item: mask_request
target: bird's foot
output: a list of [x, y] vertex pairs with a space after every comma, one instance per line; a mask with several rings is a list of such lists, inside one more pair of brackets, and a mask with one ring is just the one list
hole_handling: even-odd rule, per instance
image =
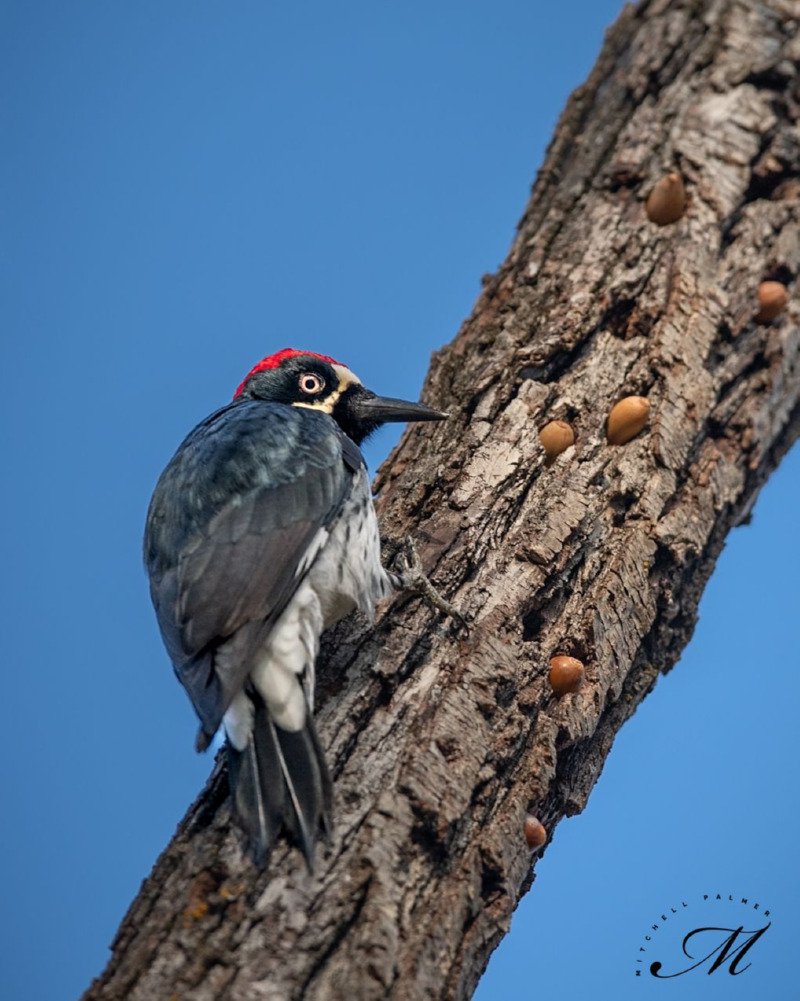
[[461, 627], [467, 630], [468, 626], [466, 621], [458, 609], [443, 597], [424, 573], [420, 559], [412, 538], [407, 538], [396, 562], [397, 570], [393, 571], [391, 575], [399, 588], [417, 593], [422, 597], [433, 607], [451, 618]]

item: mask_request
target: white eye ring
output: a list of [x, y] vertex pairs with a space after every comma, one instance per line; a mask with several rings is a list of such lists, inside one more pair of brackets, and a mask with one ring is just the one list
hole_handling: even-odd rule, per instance
[[317, 374], [312, 372], [301, 373], [299, 380], [299, 386], [302, 392], [311, 395], [315, 395], [322, 391], [325, 387], [325, 380]]

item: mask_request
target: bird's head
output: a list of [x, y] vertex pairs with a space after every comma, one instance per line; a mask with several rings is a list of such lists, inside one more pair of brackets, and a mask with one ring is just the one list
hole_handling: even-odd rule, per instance
[[428, 421], [444, 419], [447, 415], [421, 404], [379, 396], [364, 387], [358, 377], [345, 366], [328, 356], [292, 349], [284, 349], [263, 359], [252, 368], [234, 394], [234, 400], [263, 399], [323, 412], [331, 416], [357, 445], [385, 422]]

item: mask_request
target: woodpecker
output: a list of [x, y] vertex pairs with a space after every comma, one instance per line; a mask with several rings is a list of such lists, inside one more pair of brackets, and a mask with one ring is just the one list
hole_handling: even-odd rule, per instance
[[200, 721], [196, 749], [205, 750], [221, 726], [225, 733], [233, 809], [256, 861], [263, 865], [276, 838], [285, 828], [312, 867], [316, 835], [332, 829], [332, 786], [313, 722], [314, 674], [321, 633], [357, 607], [371, 619], [376, 602], [403, 584], [402, 576], [385, 570], [380, 559], [380, 535], [360, 443], [386, 421], [439, 421], [447, 415], [423, 405], [374, 395], [346, 366], [325, 355], [286, 348], [257, 362], [238, 387], [231, 402], [206, 418], [186, 437], [158, 480], [148, 511], [144, 539], [144, 557], [158, 624], [177, 677], [186, 690]]

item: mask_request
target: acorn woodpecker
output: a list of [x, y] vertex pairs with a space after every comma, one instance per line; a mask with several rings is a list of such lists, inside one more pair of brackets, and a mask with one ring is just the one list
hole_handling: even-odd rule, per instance
[[149, 507], [144, 538], [144, 556], [159, 627], [173, 666], [200, 719], [197, 750], [205, 750], [221, 725], [225, 731], [233, 808], [256, 860], [263, 864], [278, 833], [285, 827], [312, 866], [316, 833], [331, 830], [331, 782], [312, 719], [315, 663], [322, 631], [356, 608], [372, 618], [375, 603], [404, 581], [381, 565], [379, 531], [360, 443], [386, 421], [438, 421], [447, 415], [420, 404], [375, 396], [348, 368], [327, 356], [286, 348], [258, 362], [237, 389], [232, 402], [207, 417], [185, 438], [159, 479]]

